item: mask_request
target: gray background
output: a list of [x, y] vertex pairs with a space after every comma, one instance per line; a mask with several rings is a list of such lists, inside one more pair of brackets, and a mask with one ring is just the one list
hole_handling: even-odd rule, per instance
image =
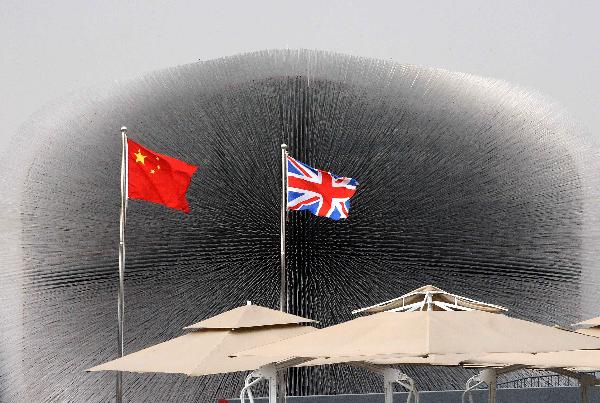
[[77, 89], [119, 79], [126, 79], [160, 68], [268, 48], [313, 48], [393, 60], [397, 62], [442, 68], [503, 79], [539, 90], [564, 105], [580, 121], [595, 133], [600, 132], [600, 23], [600, 2], [594, 1], [390, 1], [280, 1], [114, 1], [40, 1], [0, 0], [0, 95], [0, 147], [4, 146], [22, 122], [36, 110], [51, 101]]

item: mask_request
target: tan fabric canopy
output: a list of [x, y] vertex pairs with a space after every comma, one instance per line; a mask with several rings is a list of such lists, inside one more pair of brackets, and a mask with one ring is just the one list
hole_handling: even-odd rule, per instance
[[[207, 320], [210, 325], [228, 324], [226, 329], [203, 329], [191, 331], [183, 335], [89, 369], [88, 371], [105, 371], [110, 370], [136, 372], [180, 373], [194, 376], [250, 370], [272, 362], [272, 360], [259, 357], [229, 357], [235, 352], [282, 340], [316, 331], [314, 327], [292, 324], [264, 325], [269, 322], [279, 322], [292, 320], [290, 316], [299, 322], [310, 322], [310, 320], [297, 317], [266, 308], [253, 306], [248, 306], [237, 309], [218, 315], [226, 320], [215, 321]], [[247, 327], [254, 322], [257, 327]], [[242, 328], [233, 329], [234, 325]]]
[[405, 311], [416, 310], [425, 310], [429, 309], [442, 311], [455, 310], [477, 310], [498, 313], [508, 310], [503, 307], [478, 301], [465, 297], [450, 293], [432, 285], [426, 285], [401, 296], [366, 308], [357, 309], [352, 313], [375, 313], [387, 311], [401, 310]]
[[364, 356], [325, 358], [310, 360], [297, 366], [301, 367], [306, 366], [327, 365], [343, 363], [362, 363], [380, 365], [400, 365], [404, 364], [413, 365], [456, 366], [479, 367], [502, 367], [510, 365], [522, 365], [532, 368], [540, 369], [557, 368], [566, 368], [578, 371], [600, 371], [600, 350], [576, 350], [533, 354], [525, 353], [495, 353], [476, 356], [469, 354], [450, 354], [422, 356], [392, 355]]
[[313, 320], [304, 318], [290, 314], [256, 305], [248, 305], [236, 308], [186, 327], [185, 329], [234, 329], [275, 325], [279, 325], [294, 324], [316, 322]]
[[590, 328], [579, 329], [575, 332], [583, 334], [600, 338], [600, 327], [594, 327]]
[[575, 331], [582, 334], [583, 334], [600, 338], [600, 317], [596, 317], [585, 321], [579, 322], [573, 326], [582, 326], [584, 327]]
[[343, 363], [362, 363], [378, 365], [397, 365], [401, 364], [422, 365], [457, 366], [461, 365], [469, 356], [462, 354], [450, 354], [422, 356], [413, 356], [393, 354], [393, 355], [356, 356], [343, 356], [331, 358], [320, 358], [311, 360], [298, 365], [298, 367], [336, 364]]
[[520, 353], [498, 353], [480, 356], [480, 357], [466, 359], [462, 364], [479, 364], [489, 366], [522, 365], [532, 368], [539, 368], [543, 369], [554, 368], [570, 368], [579, 371], [583, 371], [600, 370], [600, 351], [596, 350], [576, 350], [574, 351], [566, 351], [543, 353], [534, 354]]
[[478, 311], [455, 312], [418, 311], [401, 313], [393, 312], [385, 312], [359, 318], [278, 343], [268, 345], [240, 352], [237, 356], [250, 356], [269, 357], [278, 361], [295, 357], [326, 358], [386, 355], [428, 356], [434, 354], [467, 354], [471, 356], [501, 352], [526, 352], [530, 353], [584, 349], [600, 349], [600, 339], [587, 336], [501, 315]]
[[473, 356], [469, 354], [455, 354], [433, 355], [422, 357], [399, 355], [362, 356], [348, 357], [322, 358], [308, 361], [297, 366], [306, 366], [327, 365], [343, 363], [363, 363], [379, 365], [400, 365], [404, 364], [413, 365], [456, 366], [479, 367], [502, 367], [510, 365], [522, 365], [532, 368], [542, 369], [555, 368], [565, 368], [580, 371], [600, 371], [600, 350], [576, 350], [570, 351], [531, 354], [527, 353], [500, 353], [484, 354], [480, 356]]
[[588, 320], [577, 323], [575, 325], [579, 326], [590, 327], [600, 327], [600, 316]]

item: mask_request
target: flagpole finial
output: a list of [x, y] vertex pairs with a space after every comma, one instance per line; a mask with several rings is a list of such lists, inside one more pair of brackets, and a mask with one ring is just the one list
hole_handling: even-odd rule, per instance
[[282, 149], [285, 150], [286, 150], [288, 146], [284, 143], [282, 143], [281, 146]]
[[127, 127], [123, 126], [122, 126], [120, 130], [123, 134], [124, 133], [127, 131]]

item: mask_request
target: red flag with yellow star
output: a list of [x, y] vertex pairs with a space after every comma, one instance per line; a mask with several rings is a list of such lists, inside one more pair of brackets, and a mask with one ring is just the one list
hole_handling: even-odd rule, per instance
[[127, 138], [128, 154], [128, 197], [134, 199], [140, 199], [160, 204], [189, 213], [190, 209], [186, 197], [186, 193], [193, 175], [197, 169], [197, 167], [177, 159], [154, 152]]

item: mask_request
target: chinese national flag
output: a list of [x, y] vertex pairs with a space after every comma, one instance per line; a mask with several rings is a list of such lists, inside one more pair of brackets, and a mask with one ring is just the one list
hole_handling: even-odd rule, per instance
[[160, 204], [189, 213], [189, 207], [186, 197], [186, 192], [189, 186], [192, 176], [198, 167], [186, 163], [177, 159], [154, 152], [128, 139], [127, 143], [128, 149], [128, 197], [134, 199], [140, 199]]

